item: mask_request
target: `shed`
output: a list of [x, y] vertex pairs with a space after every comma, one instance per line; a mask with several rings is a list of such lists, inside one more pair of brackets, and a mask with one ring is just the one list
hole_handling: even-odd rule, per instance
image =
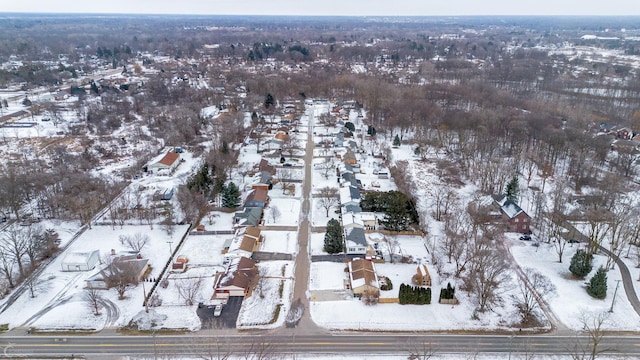
[[95, 250], [88, 252], [73, 252], [66, 255], [62, 262], [62, 271], [88, 271], [93, 269], [99, 262], [99, 256], [100, 258], [99, 250]]

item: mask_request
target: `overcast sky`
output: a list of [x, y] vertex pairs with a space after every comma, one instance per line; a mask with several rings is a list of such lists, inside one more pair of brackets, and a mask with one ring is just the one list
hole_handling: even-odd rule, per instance
[[1, 0], [0, 12], [51, 12], [74, 13], [134, 13], [157, 14], [197, 14], [266, 15], [339, 15], [356, 16], [379, 15], [422, 15], [426, 16], [435, 15], [640, 15], [640, 0], [181, 0], [14, 0]]

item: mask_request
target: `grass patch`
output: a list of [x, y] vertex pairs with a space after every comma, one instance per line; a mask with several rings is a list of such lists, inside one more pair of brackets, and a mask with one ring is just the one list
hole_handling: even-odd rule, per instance
[[9, 324], [0, 324], [0, 332], [5, 332], [9, 330]]
[[278, 304], [275, 309], [273, 316], [273, 317], [269, 323], [272, 324], [276, 322], [277, 320], [278, 319], [282, 304]]

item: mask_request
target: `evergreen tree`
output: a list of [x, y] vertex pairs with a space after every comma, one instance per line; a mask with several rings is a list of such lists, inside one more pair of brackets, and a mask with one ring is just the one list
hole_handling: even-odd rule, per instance
[[231, 181], [228, 186], [224, 187], [222, 193], [222, 206], [228, 208], [235, 208], [239, 206], [240, 200], [240, 192], [237, 186]]
[[396, 137], [395, 135], [393, 142], [393, 146], [399, 146], [401, 145], [401, 141], [398, 135], [396, 133]]
[[349, 121], [345, 123], [345, 127], [350, 131], [353, 132], [355, 131], [355, 126], [351, 121], [350, 123]]
[[408, 229], [410, 220], [406, 200], [404, 196], [399, 196], [403, 194], [395, 191], [395, 196], [388, 196], [384, 219], [379, 222], [388, 230], [393, 231], [403, 231]]
[[604, 299], [606, 297], [607, 287], [607, 277], [606, 270], [601, 266], [597, 271], [595, 275], [590, 279], [589, 284], [587, 288], [587, 293], [593, 297], [600, 299]]
[[324, 251], [330, 254], [333, 254], [342, 252], [344, 247], [343, 244], [342, 226], [340, 224], [336, 219], [330, 219], [327, 224], [326, 229], [326, 233], [324, 239]]
[[514, 176], [506, 186], [505, 189], [505, 194], [508, 200], [510, 200], [514, 202], [517, 202], [518, 197], [519, 193], [519, 184], [518, 177]]
[[569, 269], [572, 274], [578, 277], [583, 277], [587, 275], [592, 269], [592, 260], [593, 256], [582, 249], [578, 249], [572, 258]]
[[367, 134], [371, 136], [375, 136], [376, 134], [376, 130], [373, 126], [369, 125], [368, 124], [367, 133]]
[[268, 93], [265, 98], [264, 105], [265, 108], [268, 109], [275, 104], [275, 101], [273, 96], [269, 93]]

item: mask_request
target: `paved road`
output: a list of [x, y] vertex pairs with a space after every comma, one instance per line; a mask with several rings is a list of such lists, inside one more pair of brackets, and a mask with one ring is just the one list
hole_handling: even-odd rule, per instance
[[[190, 334], [177, 336], [74, 336], [63, 337], [40, 336], [22, 337], [1, 337], [0, 347], [5, 349], [7, 358], [15, 358], [21, 355], [27, 358], [45, 355], [60, 355], [81, 354], [90, 359], [102, 358], [106, 359], [126, 355], [151, 356], [156, 355], [166, 359], [178, 355], [199, 356], [221, 354], [230, 354], [242, 357], [252, 351], [254, 355], [259, 351], [274, 355], [295, 354], [387, 354], [408, 355], [411, 351], [468, 354], [460, 357], [465, 359], [478, 353], [488, 353], [501, 354], [506, 358], [508, 354], [545, 354], [564, 355], [576, 353], [576, 347], [583, 351], [588, 344], [586, 337], [562, 336], [534, 336], [513, 334], [497, 335], [406, 335], [402, 334], [332, 335], [327, 334], [303, 335], [295, 333], [282, 336], [265, 335], [257, 333], [251, 336], [233, 335], [213, 330], [207, 335]], [[613, 355], [640, 358], [640, 338], [636, 336], [605, 336], [602, 340], [599, 349]]]
[[314, 143], [313, 142], [313, 125], [314, 115], [310, 110], [305, 116], [309, 116], [308, 135], [305, 151], [305, 161], [302, 202], [298, 234], [298, 252], [295, 263], [293, 301], [300, 299], [305, 310], [301, 319], [295, 328], [280, 328], [277, 333], [286, 335], [303, 334], [325, 334], [326, 330], [319, 328], [311, 319], [309, 313], [308, 288], [310, 263], [309, 258], [309, 241], [311, 230], [310, 217], [311, 219], [311, 211], [310, 200], [311, 194], [312, 164]]

